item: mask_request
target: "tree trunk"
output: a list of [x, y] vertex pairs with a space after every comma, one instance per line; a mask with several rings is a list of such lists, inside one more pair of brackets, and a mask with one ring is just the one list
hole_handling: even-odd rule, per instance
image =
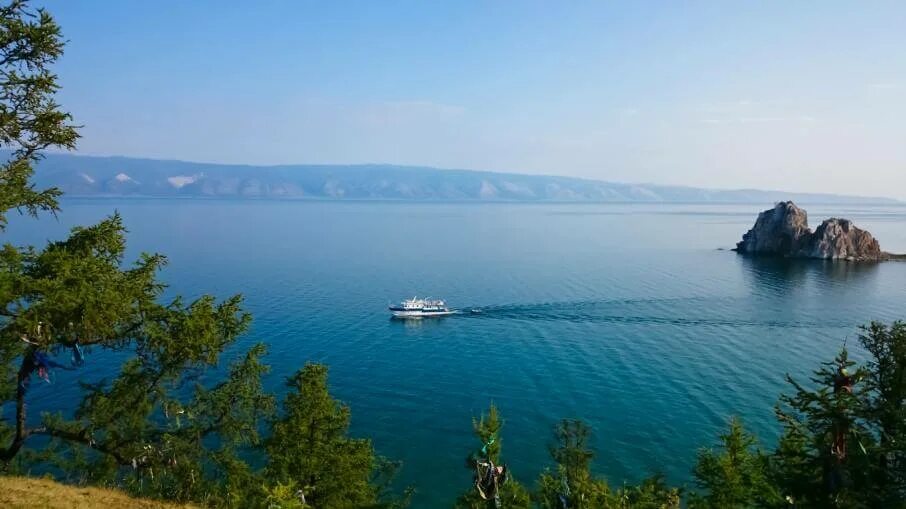
[[17, 376], [16, 403], [16, 431], [12, 442], [9, 447], [0, 451], [0, 460], [7, 463], [13, 459], [21, 448], [29, 434], [26, 425], [26, 405], [25, 401], [27, 384], [30, 376], [35, 367], [32, 355], [34, 348], [30, 346], [24, 354]]

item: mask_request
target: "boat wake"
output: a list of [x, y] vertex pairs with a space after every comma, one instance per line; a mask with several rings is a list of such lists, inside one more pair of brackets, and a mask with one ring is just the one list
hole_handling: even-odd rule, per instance
[[[851, 323], [810, 320], [785, 321], [781, 320], [766, 320], [755, 317], [728, 317], [721, 310], [730, 311], [726, 309], [727, 298], [689, 297], [687, 298], [599, 300], [595, 301], [572, 301], [526, 304], [497, 305], [468, 308], [458, 314], [465, 318], [503, 320], [590, 323], [641, 324], [690, 326], [802, 328], [829, 327], [849, 327]], [[677, 309], [683, 309], [683, 317], [677, 314]], [[690, 316], [689, 309], [697, 310]]]

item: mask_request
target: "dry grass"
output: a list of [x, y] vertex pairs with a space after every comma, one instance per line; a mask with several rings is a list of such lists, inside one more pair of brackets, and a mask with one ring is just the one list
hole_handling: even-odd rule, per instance
[[132, 498], [118, 490], [87, 487], [80, 487], [64, 485], [51, 480], [19, 477], [0, 477], [0, 508], [29, 509], [41, 508], [58, 509], [123, 509], [127, 508], [150, 509], [166, 509], [191, 508], [195, 506], [171, 504], [149, 500]]

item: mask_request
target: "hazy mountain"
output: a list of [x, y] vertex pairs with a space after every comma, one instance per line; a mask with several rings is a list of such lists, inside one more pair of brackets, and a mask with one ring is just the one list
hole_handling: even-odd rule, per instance
[[388, 165], [303, 165], [257, 166], [215, 164], [119, 157], [96, 157], [49, 153], [37, 166], [35, 181], [39, 187], [57, 186], [70, 196], [95, 196], [218, 197], [267, 199], [422, 200], [504, 201], [631, 202], [713, 202], [722, 203], [745, 202], [770, 203], [782, 200], [793, 200], [800, 203], [898, 203], [895, 199], [753, 190], [718, 190], [646, 184], [625, 184], [574, 178]]

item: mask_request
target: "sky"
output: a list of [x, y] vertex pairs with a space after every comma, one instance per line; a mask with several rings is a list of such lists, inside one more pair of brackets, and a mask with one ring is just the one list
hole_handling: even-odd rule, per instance
[[82, 126], [79, 153], [249, 164], [384, 163], [575, 176], [602, 180], [722, 188], [753, 188], [906, 197], [906, 2], [728, 2], [359, 1], [157, 2], [51, 0], [41, 3], [58, 20], [69, 43], [55, 69], [61, 80], [59, 100]]

